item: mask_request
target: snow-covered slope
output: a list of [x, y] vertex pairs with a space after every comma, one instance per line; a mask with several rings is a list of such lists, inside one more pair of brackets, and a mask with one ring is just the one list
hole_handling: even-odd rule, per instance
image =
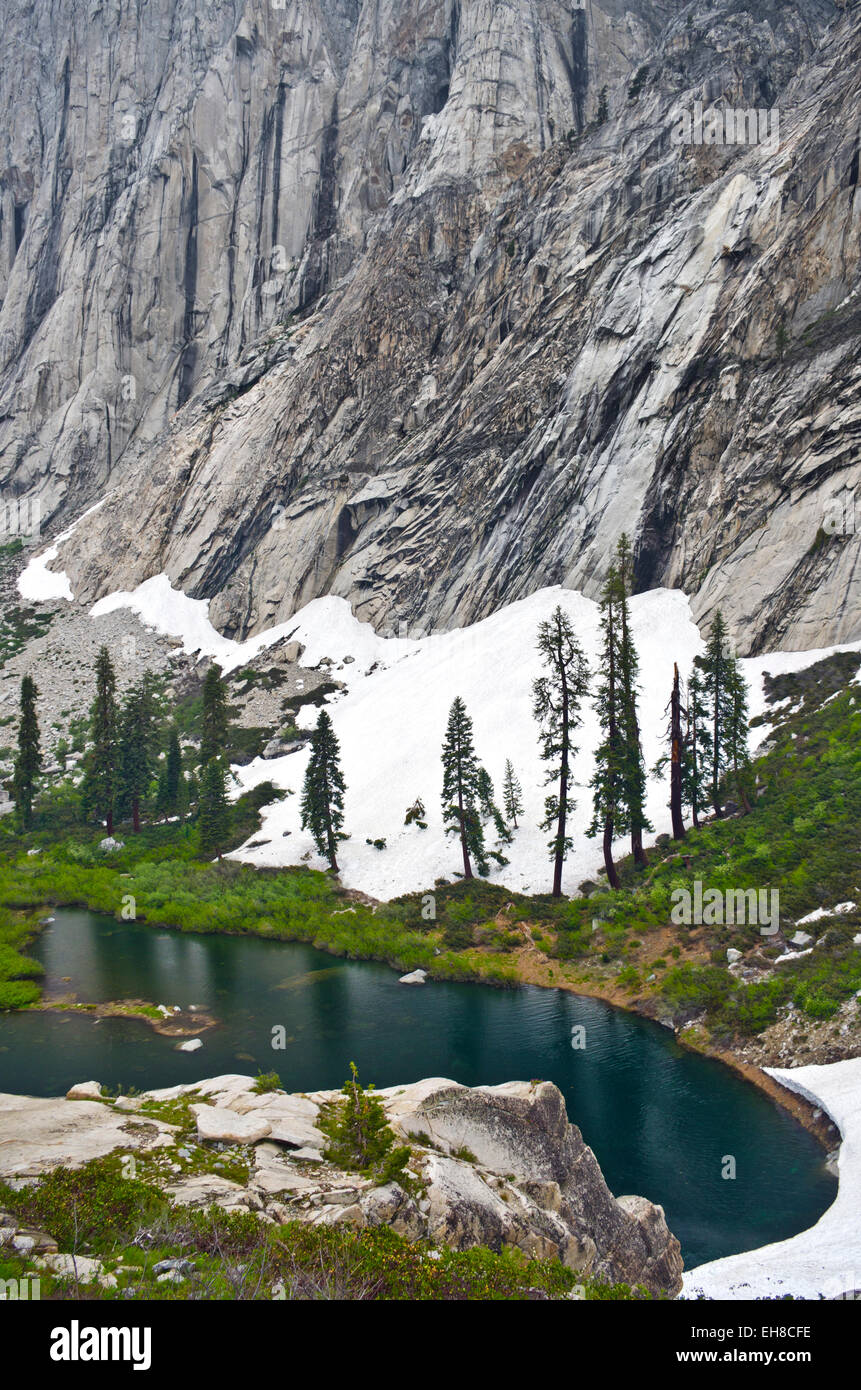
[[842, 1133], [839, 1157], [839, 1188], [836, 1200], [813, 1227], [791, 1239], [703, 1265], [688, 1273], [684, 1279], [684, 1295], [695, 1299], [699, 1293], [714, 1299], [750, 1299], [791, 1294], [798, 1298], [840, 1298], [861, 1289], [861, 1057], [830, 1064], [790, 1069], [765, 1069], [780, 1082], [827, 1111]]
[[[347, 676], [351, 689], [331, 707], [347, 784], [345, 828], [351, 835], [338, 852], [343, 883], [385, 899], [404, 892], [432, 886], [435, 878], [453, 876], [459, 865], [458, 845], [444, 836], [441, 805], [441, 749], [449, 707], [456, 694], [462, 696], [473, 721], [476, 750], [500, 794], [505, 759], [510, 758], [524, 789], [524, 812], [512, 844], [503, 849], [511, 863], [494, 871], [490, 878], [524, 892], [550, 891], [549, 833], [539, 830], [545, 793], [530, 686], [542, 668], [535, 644], [538, 624], [559, 604], [567, 611], [593, 665], [598, 652], [598, 606], [578, 593], [551, 586], [470, 627], [407, 642], [374, 638], [380, 667], [366, 675]], [[632, 625], [642, 664], [641, 722], [646, 761], [657, 759], [675, 658], [685, 673], [702, 644], [683, 593], [655, 590], [632, 600]], [[299, 828], [299, 795], [308, 752], [303, 751], [265, 762], [259, 760], [238, 773], [243, 790], [268, 777], [295, 793], [264, 812], [263, 828], [253, 839], [267, 844], [239, 850], [237, 857], [260, 866], [299, 862], [312, 848], [310, 837]], [[585, 709], [575, 769], [577, 807], [571, 828], [575, 844], [566, 864], [564, 889], [571, 894], [595, 869], [601, 855], [585, 833], [591, 813], [592, 750], [598, 742], [598, 719], [591, 702]], [[367, 660], [368, 628], [356, 622], [350, 641], [335, 650], [343, 625], [316, 648], [334, 658], [356, 654], [356, 662], [336, 672], [339, 679]], [[649, 812], [656, 825], [663, 826], [667, 794], [663, 784], [650, 785]], [[420, 796], [425, 805], [427, 830], [404, 825], [405, 810]], [[303, 629], [330, 618], [331, 598], [303, 610]], [[311, 728], [318, 711], [308, 705], [300, 711], [300, 724]], [[365, 842], [379, 837], [388, 842], [381, 852]], [[323, 866], [314, 853], [309, 863]]]
[[[540, 830], [545, 792], [531, 697], [532, 681], [542, 671], [535, 643], [538, 625], [559, 603], [569, 615], [595, 669], [599, 643], [599, 606], [578, 592], [552, 586], [503, 608], [473, 626], [418, 638], [383, 637], [354, 617], [347, 601], [331, 596], [314, 600], [292, 618], [240, 644], [220, 635], [209, 620], [207, 604], [172, 589], [166, 576], [154, 576], [131, 593], [114, 593], [93, 606], [94, 616], [126, 606], [159, 631], [182, 639], [185, 650], [213, 656], [228, 673], [285, 637], [303, 644], [302, 664], [312, 669], [326, 659], [347, 690], [330, 700], [347, 784], [345, 829], [350, 836], [338, 852], [342, 883], [383, 899], [432, 886], [436, 877], [454, 877], [460, 864], [457, 845], [443, 833], [440, 752], [450, 703], [460, 694], [472, 718], [477, 753], [492, 777], [500, 800], [504, 762], [510, 757], [524, 790], [524, 811], [504, 868], [492, 864], [491, 879], [523, 892], [549, 891], [551, 875], [546, 832]], [[647, 768], [664, 752], [666, 712], [675, 660], [684, 679], [703, 644], [684, 592], [656, 589], [631, 599], [632, 627], [640, 658], [640, 722]], [[262, 867], [304, 863], [325, 867], [299, 822], [299, 799], [308, 753], [303, 750], [235, 769], [234, 796], [268, 779], [292, 794], [263, 810], [263, 827], [233, 857]], [[599, 843], [585, 834], [591, 815], [590, 779], [598, 736], [598, 719], [591, 700], [584, 709], [575, 769], [577, 808], [570, 828], [574, 844], [566, 864], [562, 889], [569, 894], [602, 863]], [[801, 669], [834, 650], [861, 649], [859, 645], [762, 656], [742, 661], [750, 687], [750, 715], [763, 712], [762, 675]], [[647, 809], [657, 834], [670, 829], [666, 778], [649, 782]], [[419, 797], [425, 802], [427, 830], [403, 826], [405, 810]], [[300, 709], [298, 725], [311, 729], [319, 711], [311, 704]], [[366, 842], [385, 838], [384, 851]]]

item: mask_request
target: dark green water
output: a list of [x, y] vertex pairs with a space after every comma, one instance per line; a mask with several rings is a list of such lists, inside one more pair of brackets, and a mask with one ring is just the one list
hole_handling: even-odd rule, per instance
[[[219, 1026], [202, 1034], [203, 1049], [186, 1055], [142, 1021], [44, 1013], [0, 1014], [0, 1091], [57, 1096], [82, 1079], [147, 1089], [237, 1071], [277, 1070], [288, 1091], [340, 1086], [355, 1059], [363, 1079], [384, 1086], [437, 1075], [472, 1085], [533, 1078], [553, 1080], [565, 1094], [569, 1115], [593, 1148], [613, 1193], [639, 1193], [664, 1205], [670, 1227], [681, 1241], [686, 1267], [785, 1238], [813, 1224], [837, 1194], [835, 1181], [824, 1171], [822, 1151], [811, 1136], [769, 1100], [723, 1066], [680, 1048], [669, 1031], [598, 1002], [532, 986], [511, 992], [460, 983], [405, 987], [386, 965], [340, 960], [305, 946], [244, 938], [184, 935], [75, 910], [60, 911], [31, 951], [43, 961], [51, 988], [67, 975], [79, 999], [93, 1002], [134, 996], [169, 1005], [199, 1005], [218, 1016]], [[586, 1026], [586, 1049], [572, 1050], [571, 1030], [576, 1023]], [[735, 1156], [737, 1177], [726, 1181], [720, 1174], [725, 1155]], [[282, 1024], [287, 1032], [285, 1050], [272, 1050], [272, 1030]]]

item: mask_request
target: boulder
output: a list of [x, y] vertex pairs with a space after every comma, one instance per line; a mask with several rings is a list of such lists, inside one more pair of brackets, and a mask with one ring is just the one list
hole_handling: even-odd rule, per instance
[[262, 1211], [264, 1204], [261, 1196], [253, 1190], [217, 1174], [205, 1173], [186, 1178], [166, 1187], [167, 1194], [173, 1202], [192, 1208], [206, 1208], [213, 1205], [229, 1210], [243, 1210]]
[[66, 1099], [73, 1100], [78, 1100], [101, 1099], [101, 1084], [95, 1081], [87, 1081], [82, 1083], [77, 1083], [70, 1088], [66, 1094]]
[[399, 983], [410, 985], [425, 985], [427, 978], [427, 973], [422, 969], [418, 969], [399, 977]]
[[406, 1239], [414, 1241], [426, 1234], [426, 1219], [414, 1200], [399, 1184], [392, 1182], [380, 1187], [373, 1188], [362, 1196], [359, 1202], [365, 1227], [387, 1226]]
[[198, 1137], [205, 1140], [245, 1144], [251, 1144], [270, 1135], [271, 1127], [267, 1120], [254, 1114], [248, 1115], [240, 1115], [234, 1111], [223, 1107], [202, 1104], [192, 1106], [191, 1110], [195, 1114]]
[[728, 948], [726, 953], [728, 964], [734, 964], [742, 959], [742, 952], [734, 948]]
[[83, 1284], [96, 1283], [105, 1288], [116, 1288], [117, 1280], [114, 1274], [106, 1272], [100, 1260], [76, 1254], [62, 1253], [52, 1253], [39, 1258], [34, 1261], [37, 1267], [49, 1269], [60, 1278], [71, 1280]]

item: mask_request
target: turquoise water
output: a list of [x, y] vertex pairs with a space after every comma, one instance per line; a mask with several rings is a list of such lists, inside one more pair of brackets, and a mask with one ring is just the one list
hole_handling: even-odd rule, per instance
[[[686, 1267], [788, 1237], [814, 1223], [836, 1196], [836, 1183], [824, 1168], [822, 1150], [808, 1133], [757, 1090], [718, 1063], [682, 1049], [668, 1030], [594, 1000], [532, 987], [509, 991], [456, 983], [401, 986], [396, 973], [380, 963], [345, 961], [303, 945], [237, 937], [184, 935], [75, 910], [62, 910], [31, 950], [45, 964], [49, 986], [92, 1002], [133, 996], [168, 1005], [199, 1005], [218, 1017], [218, 1026], [201, 1034], [203, 1049], [186, 1055], [140, 1020], [40, 1012], [0, 1015], [0, 1090], [57, 1096], [81, 1079], [145, 1089], [237, 1071], [276, 1070], [289, 1091], [340, 1086], [354, 1060], [364, 1081], [384, 1086], [437, 1075], [472, 1085], [538, 1078], [554, 1081], [565, 1095], [569, 1114], [595, 1152], [613, 1193], [639, 1193], [664, 1205], [670, 1227], [681, 1241]], [[585, 1050], [570, 1046], [574, 1024], [586, 1029]], [[726, 1155], [736, 1158], [736, 1179], [720, 1177]], [[273, 1028], [286, 1029], [286, 1047], [272, 1050]]]

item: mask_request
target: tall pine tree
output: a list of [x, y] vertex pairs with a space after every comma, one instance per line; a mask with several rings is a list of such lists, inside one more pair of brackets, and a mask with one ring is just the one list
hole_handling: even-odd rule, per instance
[[670, 805], [673, 839], [683, 839], [686, 835], [683, 814], [684, 768], [684, 741], [682, 715], [682, 693], [678, 665], [674, 662], [674, 675], [670, 706]]
[[107, 647], [101, 646], [95, 665], [96, 693], [91, 709], [90, 726], [91, 745], [86, 755], [82, 793], [85, 813], [105, 821], [108, 836], [112, 835], [119, 774], [118, 721], [116, 698], [116, 677]]
[[626, 798], [627, 749], [625, 735], [625, 702], [620, 670], [620, 601], [621, 581], [614, 565], [606, 577], [600, 604], [602, 641], [600, 664], [600, 680], [596, 700], [596, 707], [602, 731], [602, 738], [595, 755], [596, 766], [591, 784], [593, 791], [593, 817], [587, 835], [603, 834], [603, 855], [609, 886], [618, 890], [620, 882], [613, 858], [612, 850], [614, 837], [630, 829]]
[[129, 690], [123, 702], [119, 720], [119, 771], [117, 805], [123, 814], [131, 813], [134, 833], [139, 833], [141, 804], [146, 795], [154, 773], [158, 736], [158, 708], [152, 675], [146, 672], [141, 681]]
[[719, 609], [713, 621], [705, 653], [695, 658], [695, 665], [701, 674], [704, 699], [707, 705], [710, 728], [710, 745], [709, 768], [712, 806], [717, 817], [722, 817], [720, 785], [727, 763], [727, 740], [733, 700], [731, 689], [731, 677], [734, 661], [730, 648], [727, 629], [722, 613]]
[[301, 802], [301, 825], [310, 831], [318, 852], [328, 858], [331, 871], [338, 873], [336, 853], [338, 841], [346, 838], [341, 832], [344, 819], [343, 811], [345, 784], [340, 765], [340, 748], [328, 713], [324, 708], [320, 710], [317, 725], [312, 735], [310, 757], [306, 771]]
[[554, 863], [552, 896], [561, 897], [564, 860], [572, 842], [567, 830], [567, 821], [575, 806], [571, 792], [573, 759], [577, 751], [572, 742], [572, 734], [581, 722], [580, 705], [588, 689], [589, 673], [587, 661], [569, 619], [558, 605], [550, 619], [539, 624], [537, 646], [549, 673], [533, 681], [533, 713], [540, 730], [541, 757], [548, 765], [545, 782], [554, 786], [554, 791], [545, 798], [545, 818], [540, 828], [554, 832], [548, 847]]
[[732, 769], [732, 782], [745, 815], [751, 811], [750, 799], [752, 771], [748, 748], [748, 695], [746, 683], [737, 659], [733, 657], [730, 663], [728, 677], [728, 714], [725, 731], [726, 741], [726, 756], [728, 767]]
[[684, 713], [685, 719], [685, 735], [683, 749], [683, 799], [691, 808], [693, 827], [699, 828], [699, 815], [707, 807], [706, 782], [709, 750], [708, 713], [704, 696], [702, 680], [698, 671], [694, 668], [688, 681]]
[[442, 752], [443, 774], [442, 804], [443, 816], [447, 834], [457, 834], [460, 840], [463, 862], [463, 878], [473, 879], [471, 859], [475, 858], [479, 873], [487, 873], [483, 828], [480, 813], [479, 766], [473, 742], [472, 723], [462, 699], [457, 696], [451, 705]]
[[637, 682], [639, 662], [631, 631], [628, 601], [633, 573], [632, 555], [627, 535], [623, 533], [619, 540], [617, 550], [617, 567], [619, 579], [618, 609], [619, 643], [619, 669], [623, 706], [623, 725], [625, 748], [625, 778], [632, 851], [635, 862], [645, 866], [648, 862], [642, 841], [643, 831], [654, 829], [645, 813], [646, 775], [641, 743], [637, 709]]
[[202, 695], [202, 713], [200, 759], [201, 767], [205, 768], [213, 758], [220, 758], [224, 755], [226, 747], [230, 713], [225, 682], [223, 681], [221, 667], [214, 662], [207, 671], [204, 681]]
[[180, 783], [182, 776], [182, 759], [178, 730], [174, 726], [170, 731], [165, 767], [165, 796], [166, 814], [175, 815], [179, 812], [180, 789]]
[[518, 827], [517, 816], [523, 814], [522, 788], [510, 760], [506, 759], [503, 780], [503, 805], [506, 817], [516, 830]]
[[36, 706], [38, 690], [31, 676], [23, 676], [20, 690], [20, 714], [17, 752], [14, 763], [13, 792], [19, 828], [25, 832], [31, 826], [35, 782], [42, 765], [42, 756]]
[[214, 758], [204, 768], [201, 780], [198, 819], [200, 850], [207, 858], [216, 855], [220, 861], [228, 839], [230, 823], [230, 815], [226, 793], [224, 771], [219, 761]]

